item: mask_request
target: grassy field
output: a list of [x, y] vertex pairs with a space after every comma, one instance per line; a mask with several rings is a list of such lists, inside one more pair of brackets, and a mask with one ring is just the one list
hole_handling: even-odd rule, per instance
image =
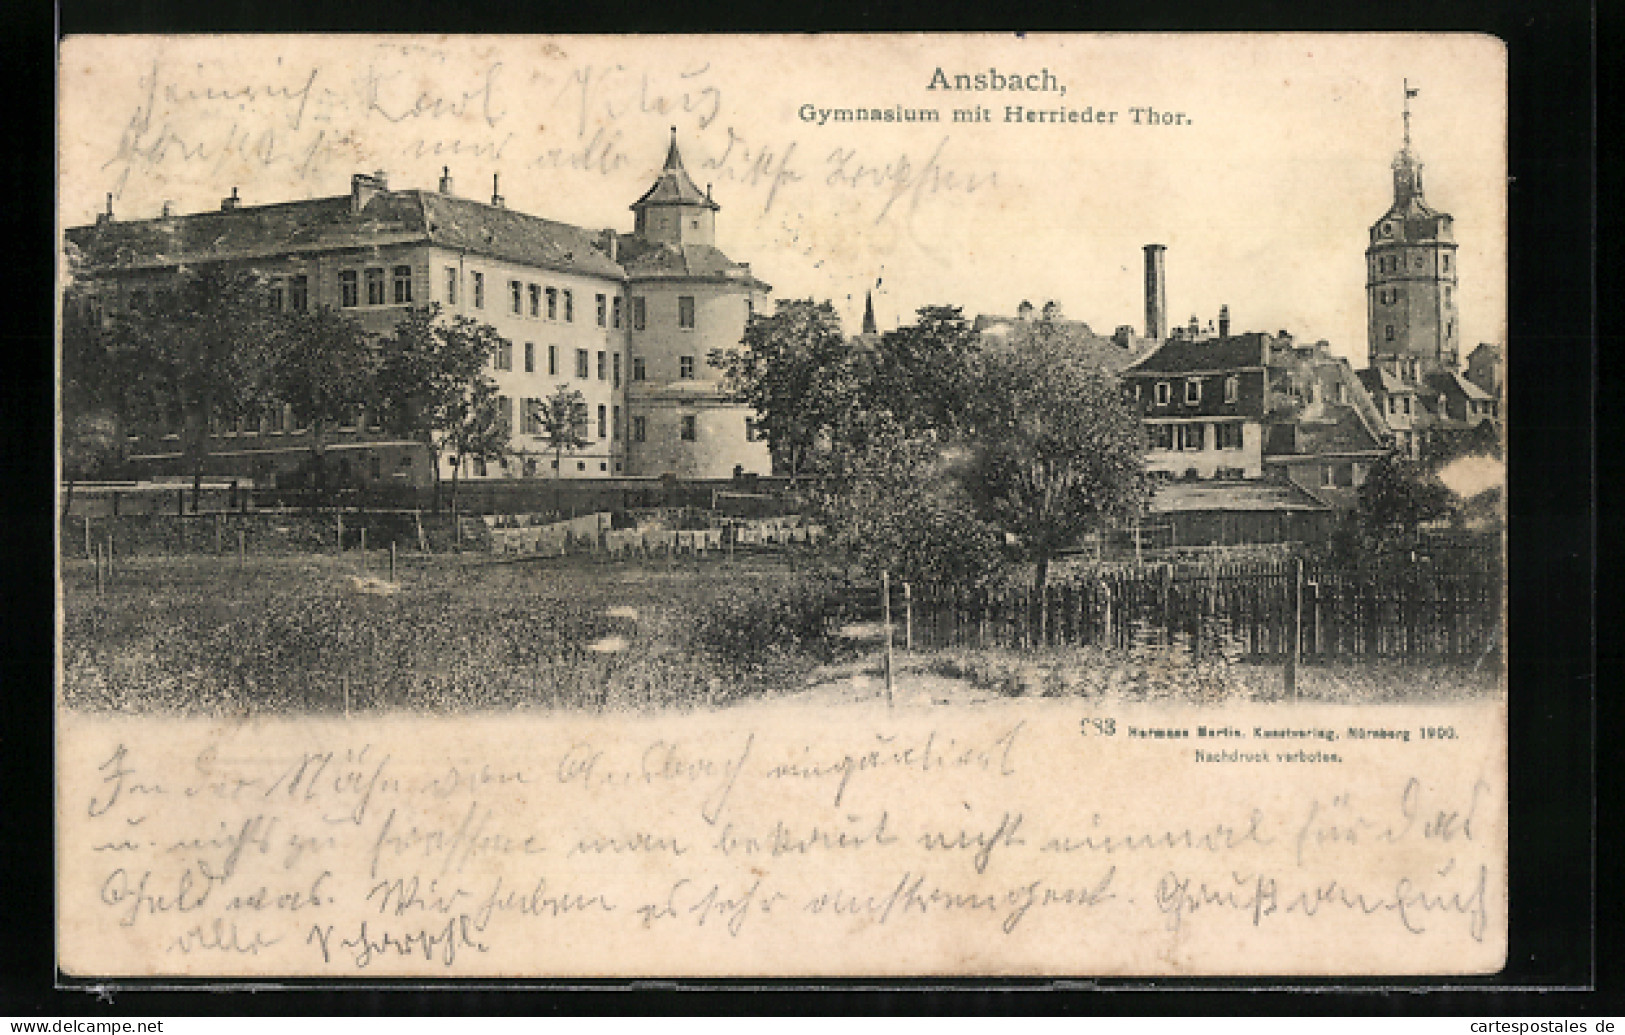
[[[382, 580], [388, 557], [374, 553], [365, 579], [358, 554], [251, 557], [242, 568], [231, 556], [145, 557], [122, 561], [100, 593], [90, 564], [68, 559], [63, 568], [63, 701], [88, 710], [226, 715], [341, 711], [684, 708], [787, 693], [814, 694], [836, 703], [883, 694], [877, 655], [830, 640], [823, 631], [832, 587], [819, 575], [793, 571], [781, 558], [610, 562], [578, 557], [503, 563], [476, 556], [403, 556], [393, 584]], [[1185, 661], [1154, 648], [1107, 652], [1092, 647], [1027, 651], [955, 649], [898, 657], [898, 684], [945, 702], [999, 698], [1080, 696], [1131, 701], [1277, 701], [1284, 693], [1280, 666]], [[1497, 672], [1381, 664], [1302, 668], [1300, 698], [1351, 703], [1457, 699], [1500, 693]]]

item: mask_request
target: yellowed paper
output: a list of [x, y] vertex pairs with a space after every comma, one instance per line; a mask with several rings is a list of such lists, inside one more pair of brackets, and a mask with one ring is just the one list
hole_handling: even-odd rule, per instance
[[[999, 690], [906, 648], [887, 687], [877, 652], [746, 701], [603, 701], [553, 709], [543, 688], [522, 704], [378, 702], [373, 687], [334, 682], [319, 707], [259, 709], [250, 698], [191, 706], [196, 671], [139, 672], [142, 658], [95, 661], [94, 643], [125, 622], [157, 622], [184, 592], [255, 601], [257, 573], [365, 607], [374, 593], [430, 594], [481, 578], [466, 554], [424, 559], [394, 583], [323, 542], [305, 567], [253, 557], [216, 526], [202, 561], [100, 557], [104, 512], [81, 491], [63, 526], [57, 793], [58, 962], [66, 976], [425, 977], [1485, 974], [1502, 968], [1507, 941], [1505, 696], [1493, 656], [1480, 665], [1347, 661], [1302, 669], [1303, 700], [1281, 693], [1282, 665], [1258, 660], [1215, 700], [1150, 687], [1083, 675], [1075, 688]], [[196, 212], [346, 196], [356, 173], [386, 172], [390, 188], [432, 190], [443, 175], [469, 197], [587, 229], [626, 228], [675, 138], [693, 183], [717, 204], [716, 244], [781, 298], [830, 298], [850, 333], [871, 303], [881, 333], [937, 302], [1002, 318], [1049, 301], [1098, 335], [1146, 336], [1144, 245], [1166, 244], [1166, 322], [1280, 330], [1363, 369], [1373, 333], [1364, 253], [1390, 201], [1402, 120], [1426, 162], [1428, 202], [1454, 217], [1459, 354], [1505, 338], [1505, 54], [1496, 41], [1472, 36], [891, 36], [779, 38], [73, 38], [61, 47], [59, 219], [64, 229]], [[569, 569], [596, 587], [664, 587], [733, 554], [675, 563], [610, 557]], [[1479, 459], [1451, 484], [1466, 497], [1500, 482], [1500, 466]], [[504, 573], [499, 591], [551, 623], [540, 593]], [[167, 689], [132, 708], [107, 687], [144, 678]], [[690, 604], [676, 593], [653, 609], [672, 622]]]

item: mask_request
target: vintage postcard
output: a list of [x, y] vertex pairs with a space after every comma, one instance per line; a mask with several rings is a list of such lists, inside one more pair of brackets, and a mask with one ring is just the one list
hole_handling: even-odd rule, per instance
[[1506, 327], [1506, 55], [1498, 40], [1472, 35], [897, 35], [778, 37], [67, 37], [59, 59], [60, 397], [57, 949], [64, 981], [151, 976], [378, 978], [1475, 975], [1503, 968], [1508, 932], [1503, 442]]

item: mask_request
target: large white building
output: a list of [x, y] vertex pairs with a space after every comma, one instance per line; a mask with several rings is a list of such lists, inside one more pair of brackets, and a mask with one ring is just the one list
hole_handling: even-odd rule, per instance
[[[257, 271], [276, 285], [277, 304], [296, 309], [326, 306], [356, 318], [370, 333], [387, 334], [407, 308], [437, 302], [444, 317], [466, 316], [491, 325], [508, 342], [493, 358], [491, 370], [512, 435], [512, 456], [498, 465], [465, 465], [462, 478], [552, 478], [556, 461], [539, 429], [539, 408], [561, 386], [581, 392], [587, 406], [587, 447], [563, 455], [563, 477], [665, 476], [712, 478], [772, 473], [768, 444], [756, 434], [752, 412], [727, 398], [709, 353], [738, 346], [747, 317], [766, 301], [770, 288], [716, 247], [716, 202], [697, 188], [683, 166], [674, 130], [664, 165], [653, 186], [633, 204], [634, 231], [592, 230], [508, 209], [495, 184], [488, 202], [458, 196], [448, 171], [435, 190], [391, 190], [383, 173], [354, 175], [349, 195], [255, 206], [242, 204], [235, 189], [216, 211], [125, 222], [110, 215], [66, 233], [84, 274], [77, 299], [105, 320], [164, 291], [181, 270], [211, 264]], [[251, 477], [291, 469], [307, 454], [309, 429], [298, 427], [285, 408], [215, 430], [211, 466]], [[332, 435], [340, 480], [356, 484], [432, 480], [427, 449], [383, 438], [363, 411]], [[156, 466], [180, 458], [177, 428], [140, 429], [133, 450]]]

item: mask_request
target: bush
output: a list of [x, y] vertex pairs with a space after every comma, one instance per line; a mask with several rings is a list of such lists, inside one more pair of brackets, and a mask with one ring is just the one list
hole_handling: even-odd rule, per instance
[[694, 643], [711, 657], [723, 674], [747, 686], [759, 686], [766, 682], [784, 682], [808, 671], [817, 663], [831, 660], [840, 649], [828, 630], [845, 617], [838, 583], [824, 578], [803, 577], [785, 586], [759, 586], [717, 599], [697, 617], [693, 630]]

